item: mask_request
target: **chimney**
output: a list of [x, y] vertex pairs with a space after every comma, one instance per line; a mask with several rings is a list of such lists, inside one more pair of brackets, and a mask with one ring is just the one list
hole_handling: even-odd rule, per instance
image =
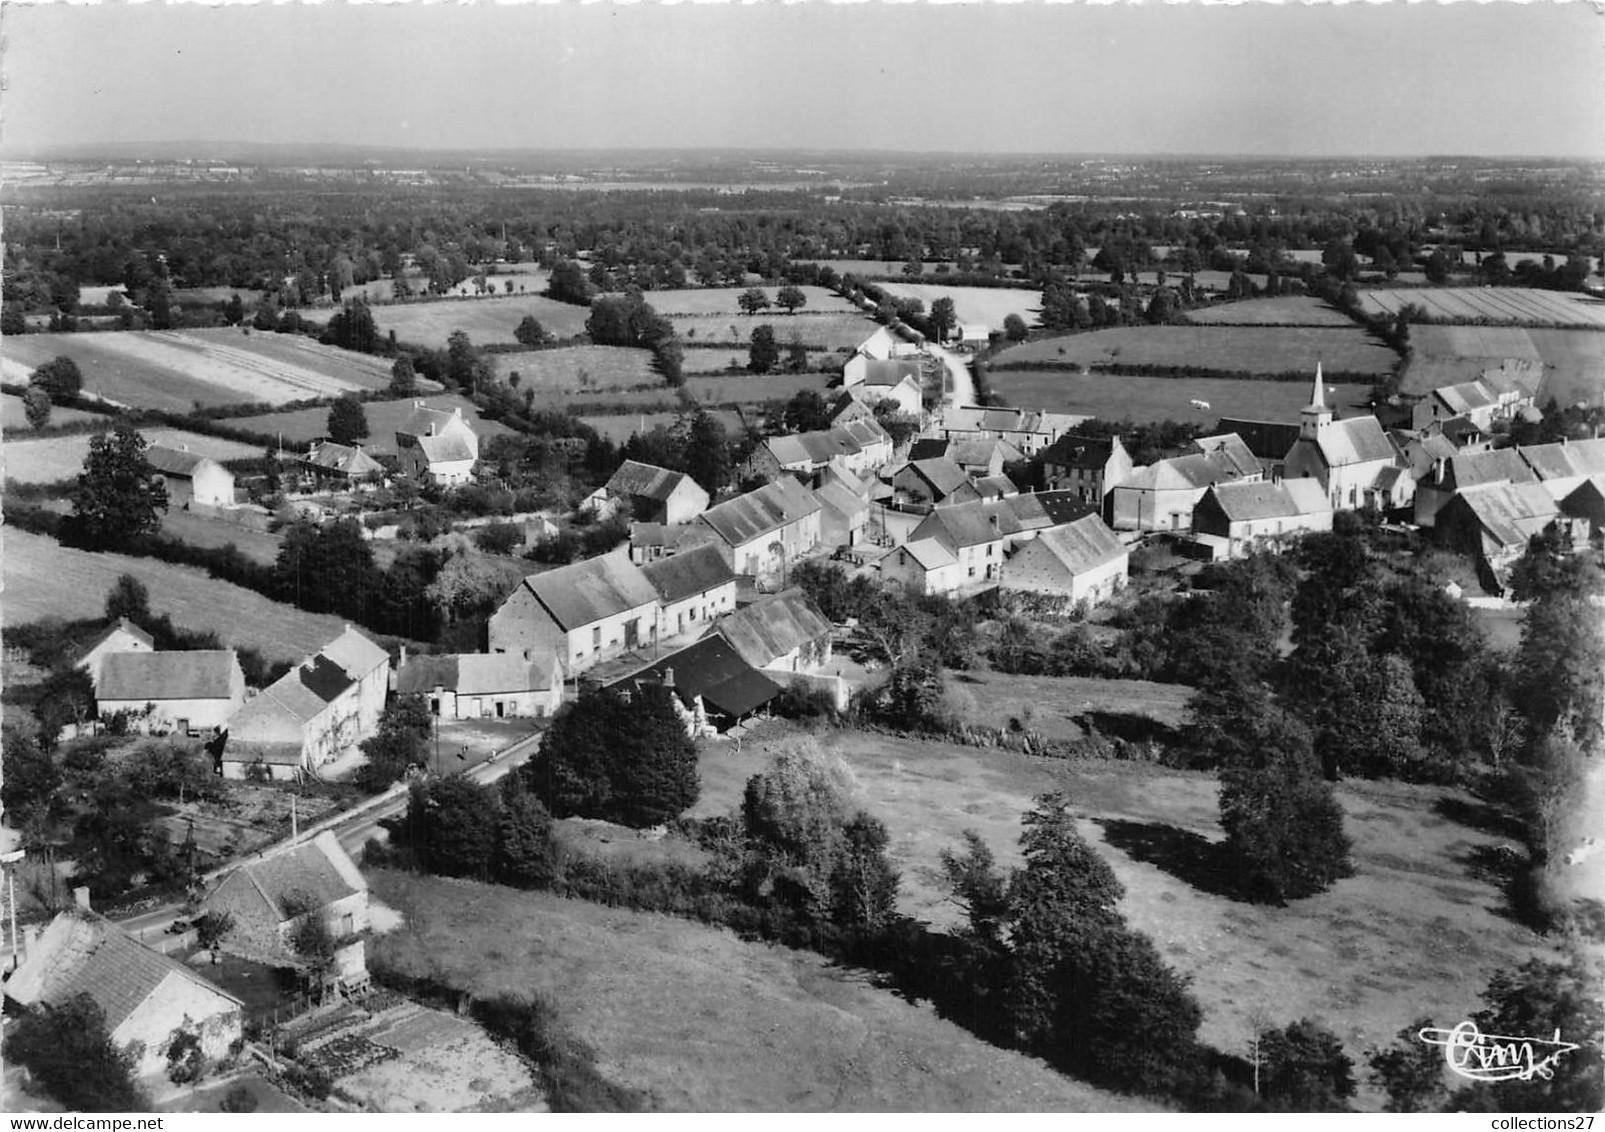
[[73, 891], [74, 899], [76, 907], [85, 911], [91, 911], [90, 891], [88, 886], [76, 886]]
[[672, 666], [666, 666], [663, 673], [662, 683], [664, 687], [672, 689], [675, 685], [674, 676], [674, 671]]
[[398, 671], [406, 665], [407, 661], [407, 650], [405, 644], [399, 646], [399, 652], [397, 666]]
[[1445, 460], [1441, 457], [1434, 460], [1433, 476], [1435, 485], [1442, 485], [1445, 471]]
[[422, 399], [418, 399], [413, 402], [415, 409], [421, 409], [425, 407], [425, 403]]

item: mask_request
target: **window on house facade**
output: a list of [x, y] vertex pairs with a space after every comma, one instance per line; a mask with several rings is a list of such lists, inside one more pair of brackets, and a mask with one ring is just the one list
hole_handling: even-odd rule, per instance
[[600, 627], [595, 627], [592, 631], [591, 647], [595, 650], [600, 650], [602, 642], [602, 631]]

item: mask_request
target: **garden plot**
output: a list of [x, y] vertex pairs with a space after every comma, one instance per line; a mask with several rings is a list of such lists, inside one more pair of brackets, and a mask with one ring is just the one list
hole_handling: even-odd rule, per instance
[[371, 1112], [448, 1112], [504, 1110], [516, 1102], [517, 1111], [545, 1111], [526, 1063], [496, 1043], [478, 1025], [442, 1012], [410, 1004], [384, 1014], [360, 1034], [334, 1039], [343, 1046], [335, 1051], [339, 1088]]

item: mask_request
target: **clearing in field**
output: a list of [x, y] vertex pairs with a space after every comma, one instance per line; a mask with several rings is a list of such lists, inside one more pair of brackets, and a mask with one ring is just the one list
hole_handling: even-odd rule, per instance
[[[493, 297], [475, 297], [420, 301], [371, 307], [375, 323], [382, 333], [393, 331], [400, 342], [442, 349], [453, 332], [461, 329], [475, 345], [516, 343], [515, 330], [525, 316], [535, 316], [547, 334], [567, 339], [584, 333], [584, 325], [589, 316], [589, 307], [559, 302], [533, 292], [538, 289], [529, 277], [506, 276], [526, 286], [530, 293]], [[502, 277], [491, 277], [500, 289]]]
[[[76, 477], [82, 470], [90, 445], [91, 433], [34, 439], [7, 440], [3, 454], [5, 478], [22, 483], [51, 483]], [[157, 428], [139, 430], [148, 443], [183, 449], [218, 460], [260, 458], [263, 449], [233, 441], [174, 429]], [[109, 430], [112, 419], [103, 418]]]
[[1309, 296], [1281, 296], [1272, 298], [1251, 299], [1196, 308], [1185, 312], [1186, 321], [1199, 325], [1351, 327], [1354, 320], [1321, 299]]
[[[902, 873], [901, 910], [938, 925], [952, 925], [961, 915], [941, 884], [939, 853], [960, 846], [963, 830], [977, 830], [1005, 869], [1019, 863], [1020, 816], [1040, 792], [1065, 791], [1085, 833], [1128, 889], [1121, 909], [1179, 971], [1189, 975], [1205, 1015], [1199, 1036], [1219, 1048], [1241, 1054], [1259, 1012], [1277, 1026], [1307, 1015], [1334, 1030], [1356, 1060], [1368, 1044], [1389, 1044], [1396, 1032], [1421, 1015], [1457, 1020], [1468, 1016], [1493, 972], [1550, 951], [1541, 938], [1507, 918], [1504, 893], [1474, 867], [1475, 856], [1502, 839], [1441, 816], [1466, 799], [1452, 790], [1387, 783], [1344, 782], [1338, 788], [1358, 872], [1326, 893], [1280, 908], [1242, 903], [1221, 894], [1208, 865], [1219, 838], [1216, 776], [1131, 762], [1038, 759], [1014, 752], [848, 731], [833, 742], [857, 778], [861, 804], [887, 824], [892, 857]], [[699, 816], [727, 813], [738, 806], [745, 780], [766, 767], [772, 741], [754, 740], [735, 753], [724, 743], [702, 755], [703, 795], [694, 812]]]
[[[755, 315], [679, 315], [671, 317], [677, 333], [686, 343], [697, 344], [716, 343], [737, 352], [744, 364], [753, 329], [761, 325], [770, 324], [782, 349], [794, 341], [817, 350], [832, 352], [853, 350], [874, 332], [877, 324], [862, 314], [834, 312], [830, 313], [811, 312], [806, 309], [794, 315], [772, 310]], [[688, 356], [712, 351], [689, 349]]]
[[1142, 326], [1114, 328], [1037, 340], [1009, 348], [993, 359], [994, 372], [1022, 364], [1046, 364], [1066, 367], [1099, 365], [1179, 367], [1220, 372], [1273, 375], [1312, 373], [1318, 360], [1329, 374], [1362, 374], [1375, 377], [1390, 373], [1399, 360], [1392, 350], [1373, 339], [1359, 326], [1270, 328], [1214, 326]]
[[[468, 399], [455, 394], [444, 394], [413, 399], [368, 402], [362, 405], [369, 429], [369, 437], [362, 442], [366, 452], [392, 455], [395, 451], [395, 431], [412, 413], [415, 400], [422, 400], [428, 407], [449, 411], [459, 408], [481, 439], [513, 431], [498, 422], [482, 419], [477, 408]], [[225, 419], [228, 424], [269, 437], [280, 436], [286, 446], [303, 447], [313, 440], [327, 436], [328, 407], [316, 407], [269, 414]], [[252, 455], [261, 455], [260, 451], [252, 450]]]
[[1034, 326], [1041, 311], [1041, 290], [953, 286], [949, 287], [936, 283], [916, 283], [897, 281], [877, 284], [892, 297], [917, 299], [923, 302], [927, 314], [936, 300], [945, 297], [954, 301], [958, 322], [962, 324], [979, 324], [1000, 332], [1008, 315], [1017, 314], [1030, 326]]
[[215, 631], [227, 647], [258, 649], [268, 661], [298, 661], [339, 636], [344, 623], [338, 616], [311, 614], [270, 600], [254, 592], [210, 577], [201, 569], [115, 554], [97, 554], [63, 547], [51, 539], [13, 528], [5, 532], [3, 570], [5, 620], [13, 625], [53, 617], [69, 620], [100, 617], [106, 595], [120, 574], [132, 574], [148, 587], [152, 612], [169, 614], [175, 624], [191, 631]]
[[121, 331], [87, 334], [30, 335], [7, 338], [2, 347], [6, 379], [25, 382], [27, 372], [59, 355], [72, 357], [83, 371], [85, 391], [120, 405], [187, 411], [197, 403], [204, 406], [262, 402], [272, 404], [381, 388], [389, 381], [389, 365], [381, 359], [328, 347], [302, 336], [278, 336], [233, 328], [221, 330]]
[[1542, 363], [1544, 375], [1536, 397], [1540, 406], [1555, 403], [1566, 407], [1580, 402], [1595, 405], [1605, 402], [1605, 331], [1510, 327], [1458, 326], [1420, 324], [1410, 327], [1411, 356], [1401, 375], [1400, 392], [1418, 396], [1445, 385], [1474, 380], [1484, 371], [1508, 359]]
[[513, 371], [520, 373], [519, 389], [533, 389], [540, 395], [555, 392], [579, 392], [634, 388], [643, 385], [663, 385], [663, 378], [654, 368], [652, 354], [645, 349], [611, 346], [584, 345], [493, 355], [495, 376], [505, 382]]
[[[1128, 417], [1137, 422], [1172, 420], [1210, 424], [1224, 416], [1245, 419], [1296, 422], [1309, 397], [1308, 387], [1300, 382], [1239, 379], [1146, 377], [1118, 374], [1081, 374], [1058, 370], [1032, 371], [994, 371], [988, 380], [992, 390], [1012, 406], [1094, 416], [1115, 422]], [[1338, 417], [1367, 414], [1371, 391], [1370, 385], [1326, 382], [1327, 403], [1336, 408]], [[1202, 410], [1191, 403], [1199, 399], [1210, 407]]]
[[368, 873], [374, 894], [404, 915], [407, 925], [374, 943], [374, 958], [478, 995], [543, 993], [555, 1000], [576, 1036], [597, 1050], [599, 1069], [610, 1081], [645, 1092], [657, 1111], [1154, 1111], [1152, 1105], [1085, 1086], [1019, 1054], [998, 1049], [814, 954], [739, 940], [731, 932], [688, 921], [499, 887], [377, 870]]
[[1605, 329], [1605, 302], [1589, 295], [1514, 287], [1370, 289], [1359, 293], [1361, 309], [1370, 314], [1394, 314], [1408, 304], [1424, 310], [1426, 320], [1477, 319], [1498, 325], [1538, 327], [1567, 327], [1590, 326]]

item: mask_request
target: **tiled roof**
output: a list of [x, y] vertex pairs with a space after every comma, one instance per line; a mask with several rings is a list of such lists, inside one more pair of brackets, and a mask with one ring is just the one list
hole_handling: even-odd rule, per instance
[[1236, 433], [1225, 433], [1219, 435], [1196, 438], [1193, 443], [1200, 452], [1212, 456], [1218, 463], [1235, 473], [1235, 479], [1260, 473], [1262, 470], [1258, 459], [1243, 440]]
[[1125, 556], [1128, 552], [1118, 537], [1095, 515], [1088, 515], [1071, 523], [1044, 531], [1037, 540], [1060, 562], [1071, 575], [1079, 575]]
[[1489, 535], [1502, 546], [1509, 547], [1523, 544], [1533, 535], [1539, 533], [1559, 513], [1558, 505], [1541, 484], [1530, 482], [1489, 484], [1460, 491], [1458, 497], [1473, 513]]
[[1115, 486], [1114, 490], [1196, 490], [1218, 483], [1240, 478], [1230, 466], [1203, 453], [1166, 459], [1137, 470], [1121, 483]]
[[454, 431], [443, 435], [425, 435], [417, 437], [417, 445], [430, 463], [450, 463], [476, 459], [475, 454], [467, 439]]
[[413, 411], [404, 423], [396, 429], [398, 435], [412, 436], [420, 438], [442, 434], [455, 420], [468, 427], [468, 422], [460, 413], [448, 412], [431, 408], [420, 402], [416, 402]]
[[802, 464], [816, 465], [825, 463], [835, 456], [856, 454], [862, 448], [846, 429], [834, 427], [830, 429], [771, 437], [763, 441], [777, 462], [784, 467]]
[[869, 502], [861, 496], [854, 493], [841, 483], [833, 481], [815, 490], [814, 494], [823, 507], [841, 516], [850, 518], [860, 514], [868, 514]]
[[913, 459], [906, 466], [930, 485], [938, 498], [944, 498], [964, 486], [970, 483], [968, 475], [960, 465], [945, 457]]
[[1055, 525], [1069, 522], [1088, 514], [1097, 514], [1100, 509], [1100, 503], [1083, 500], [1075, 491], [1064, 490], [1060, 491], [1046, 491], [1033, 493], [1036, 501], [1042, 508], [1051, 523]]
[[228, 699], [234, 690], [233, 675], [239, 669], [234, 649], [216, 650], [130, 652], [111, 653], [102, 660], [95, 698], [110, 701], [152, 701], [206, 699]]
[[311, 446], [303, 462], [313, 466], [351, 476], [377, 475], [383, 471], [382, 466], [371, 456], [358, 447], [342, 445], [331, 442], [325, 442]]
[[1535, 478], [1533, 470], [1523, 459], [1519, 450], [1500, 449], [1486, 452], [1467, 454], [1456, 454], [1447, 461], [1448, 476], [1457, 490], [1498, 482], [1529, 482]]
[[202, 464], [217, 463], [208, 457], [200, 454], [159, 445], [152, 445], [146, 449], [146, 458], [154, 470], [164, 475], [191, 478]]
[[1101, 470], [1112, 456], [1115, 439], [1111, 437], [1090, 437], [1069, 433], [1055, 441], [1040, 453], [1041, 462], [1045, 465]]
[[959, 559], [935, 538], [926, 538], [908, 542], [902, 549], [924, 570], [930, 571], [955, 564]]
[[[911, 541], [924, 538], [937, 538], [953, 550], [979, 545], [1022, 533], [1027, 528], [1012, 504], [1029, 497], [1020, 496], [997, 501], [975, 501], [936, 507], [915, 529], [909, 537]], [[1039, 505], [1036, 509], [1040, 516], [1039, 527], [1048, 525]]]
[[1566, 478], [1591, 475], [1605, 474], [1605, 438], [1517, 447], [1516, 452], [1540, 479]]
[[640, 606], [654, 604], [657, 600], [656, 592], [642, 571], [622, 553], [610, 553], [526, 578], [524, 582], [561, 628], [570, 631]]
[[618, 683], [660, 682], [672, 671], [674, 692], [687, 702], [699, 695], [707, 706], [728, 715], [741, 716], [763, 705], [780, 693], [782, 687], [747, 663], [729, 642], [718, 636], [708, 636], [664, 658]]
[[267, 857], [248, 860], [239, 867], [259, 888], [283, 921], [292, 918], [295, 898], [303, 896], [309, 899], [313, 908], [320, 908], [367, 889], [367, 884], [331, 831], [325, 831], [313, 839]]
[[643, 565], [641, 571], [656, 591], [660, 600], [666, 604], [678, 601], [734, 581], [734, 574], [718, 547], [704, 544]]
[[808, 490], [789, 477], [782, 477], [774, 482], [709, 509], [698, 517], [732, 547], [739, 546], [796, 522], [820, 510], [820, 505]]
[[154, 640], [150, 634], [126, 618], [119, 618], [116, 622], [109, 626], [89, 642], [81, 651], [81, 655], [86, 655], [106, 642], [114, 635], [120, 631], [134, 638], [149, 648], [154, 648]]
[[1497, 400], [1495, 394], [1480, 381], [1470, 381], [1442, 387], [1434, 390], [1433, 394], [1455, 415], [1464, 414], [1495, 405]]
[[996, 475], [980, 477], [974, 481], [977, 490], [985, 499], [993, 499], [1019, 494], [1019, 489], [1012, 479], [1006, 474], [1000, 473]]
[[[1274, 518], [1292, 518], [1316, 510], [1331, 510], [1318, 480], [1287, 480], [1282, 483], [1223, 483], [1210, 488], [1218, 506], [1229, 521], [1250, 521]], [[1301, 489], [1295, 494], [1295, 484]]]
[[626, 460], [608, 481], [604, 489], [610, 497], [631, 496], [641, 496], [665, 503], [687, 478], [685, 474], [635, 460]]
[[340, 636], [319, 650], [321, 655], [327, 657], [355, 679], [360, 679], [379, 667], [389, 664], [388, 653], [358, 630], [348, 625], [343, 630]]
[[719, 621], [709, 633], [716, 633], [729, 642], [749, 665], [759, 669], [806, 643], [828, 635], [832, 629], [830, 624], [801, 589], [794, 588], [758, 600]]

